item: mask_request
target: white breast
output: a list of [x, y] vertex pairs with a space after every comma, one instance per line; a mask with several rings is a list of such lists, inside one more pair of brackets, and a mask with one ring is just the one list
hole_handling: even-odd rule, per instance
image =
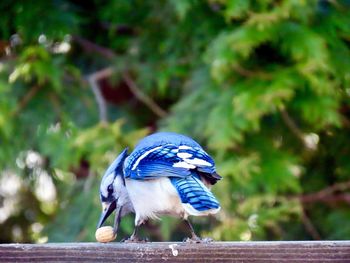
[[184, 208], [176, 190], [167, 177], [162, 178], [144, 181], [129, 179], [126, 180], [126, 186], [136, 214], [135, 223], [139, 220], [141, 221], [146, 220], [149, 218], [158, 218], [158, 215], [163, 215], [168, 214], [170, 215], [183, 217], [185, 212]]

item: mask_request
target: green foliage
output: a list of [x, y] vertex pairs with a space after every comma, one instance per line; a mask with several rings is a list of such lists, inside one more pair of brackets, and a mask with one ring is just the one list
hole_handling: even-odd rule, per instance
[[[153, 1], [87, 1], [83, 3], [62, 0], [58, 1], [2, 1], [0, 24], [0, 204], [1, 242], [22, 241], [28, 242], [94, 240], [94, 231], [100, 209], [98, 187], [103, 172], [121, 150], [128, 146], [132, 148], [138, 140], [153, 130], [170, 130], [190, 135], [202, 144], [216, 160], [218, 172], [225, 178], [212, 188], [222, 203], [222, 212], [212, 220], [195, 219], [200, 232], [224, 240], [305, 239], [315, 238], [334, 239], [347, 238], [349, 233], [347, 192], [350, 178], [349, 152], [350, 102], [350, 4], [348, 0], [334, 1], [261, 0]], [[181, 239], [186, 234], [177, 220], [166, 218], [160, 225], [161, 233], [155, 231], [152, 224], [147, 226], [155, 240]], [[99, 95], [93, 92], [87, 77], [105, 67], [113, 67], [114, 74], [97, 81], [106, 104], [107, 120], [101, 119]], [[167, 111], [166, 116], [156, 116], [153, 106], [140, 104], [140, 93], [131, 90], [124, 74], [130, 77], [136, 89]], [[122, 223], [120, 238], [132, 232], [133, 217], [126, 217]], [[326, 188], [323, 195], [315, 194]]]

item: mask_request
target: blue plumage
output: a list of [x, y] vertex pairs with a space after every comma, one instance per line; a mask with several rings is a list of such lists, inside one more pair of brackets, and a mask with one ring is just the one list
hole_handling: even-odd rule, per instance
[[175, 163], [180, 161], [175, 152], [178, 147], [174, 145], [166, 145], [160, 146], [160, 145], [143, 149], [138, 151], [134, 151], [128, 158], [125, 163], [124, 170], [125, 177], [128, 178], [140, 180], [154, 179], [158, 177], [181, 177], [189, 175], [191, 173], [186, 169], [179, 169], [172, 166]]
[[215, 164], [212, 158], [204, 151], [200, 145], [190, 138], [180, 134], [165, 132], [161, 132], [149, 136], [140, 141], [140, 142], [125, 162], [124, 169], [125, 178], [140, 180], [147, 180], [168, 177], [180, 196], [182, 203], [189, 204], [198, 211], [202, 211], [219, 208], [219, 204], [213, 195], [201, 180], [214, 184], [218, 180], [222, 178], [216, 174]]
[[189, 204], [194, 208], [199, 211], [204, 211], [214, 209], [216, 209], [220, 207], [219, 203], [214, 196], [208, 189], [200, 180], [197, 176], [190, 176], [185, 178], [174, 178], [176, 177], [170, 179], [172, 183], [178, 192], [181, 199], [182, 203]]
[[112, 173], [117, 174], [121, 172], [123, 168], [123, 164], [125, 160], [128, 155], [128, 148], [125, 148], [113, 162], [108, 168], [105, 173], [104, 176], [105, 177], [111, 174]]
[[159, 132], [148, 136], [142, 139], [136, 146], [134, 150], [136, 152], [141, 151], [146, 148], [150, 148], [161, 145], [172, 144], [177, 146], [182, 145], [187, 145], [191, 147], [197, 147], [201, 148], [201, 146], [196, 142], [192, 139], [184, 135], [171, 132]]
[[107, 170], [101, 182], [100, 193], [101, 200], [106, 208], [102, 214], [98, 225], [101, 226], [113, 209], [117, 209], [117, 225], [121, 216], [130, 212], [135, 212], [135, 230], [130, 239], [135, 240], [137, 227], [150, 218], [157, 218], [161, 215], [167, 214], [183, 218], [191, 228], [192, 240], [199, 241], [188, 220], [188, 215], [203, 216], [217, 213], [220, 208], [219, 203], [210, 190], [210, 186], [222, 178], [216, 172], [215, 163], [211, 156], [207, 154], [199, 144], [189, 137], [179, 134], [167, 132], [160, 132], [148, 136], [141, 140], [128, 157], [126, 149], [122, 152]]

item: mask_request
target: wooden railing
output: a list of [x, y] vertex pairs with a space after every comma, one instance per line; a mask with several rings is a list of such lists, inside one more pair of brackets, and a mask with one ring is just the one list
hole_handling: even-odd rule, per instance
[[350, 241], [287, 241], [285, 242], [214, 242], [206, 244], [170, 243], [172, 242], [134, 244], [118, 243], [101, 244], [97, 243], [59, 243], [37, 244], [0, 244], [0, 262], [145, 262], [149, 261], [158, 262], [272, 262], [350, 262]]

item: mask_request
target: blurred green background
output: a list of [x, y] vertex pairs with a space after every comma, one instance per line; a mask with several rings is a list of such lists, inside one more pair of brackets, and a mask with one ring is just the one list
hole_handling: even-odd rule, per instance
[[[106, 168], [125, 146], [133, 147], [140, 138], [154, 131], [163, 130], [183, 133], [196, 139], [216, 160], [218, 172], [224, 177], [213, 189], [223, 207], [217, 217], [193, 219], [197, 231], [218, 240], [273, 240], [350, 239], [350, 0], [183, 0], [153, 1], [131, 0], [81, 1], [55, 0], [17, 1], [1, 0], [0, 7], [0, 242], [48, 242], [93, 241], [96, 224], [101, 210], [98, 193], [99, 183]], [[143, 234], [153, 240], [181, 240], [189, 233], [179, 219], [163, 218], [160, 222], [152, 221], [145, 226]], [[132, 234], [133, 216], [123, 219], [119, 239]]]

